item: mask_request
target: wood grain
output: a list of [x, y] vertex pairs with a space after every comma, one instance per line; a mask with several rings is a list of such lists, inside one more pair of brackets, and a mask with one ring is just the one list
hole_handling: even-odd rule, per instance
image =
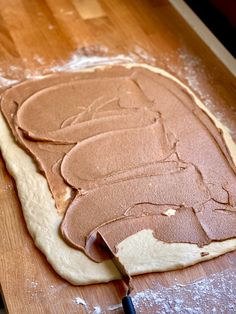
[[[37, 74], [51, 72], [53, 66], [66, 64], [74, 56], [81, 54], [107, 56], [122, 54], [137, 60], [159, 66], [171, 72], [193, 89], [203, 101], [230, 129], [236, 140], [235, 114], [236, 110], [236, 82], [232, 75], [215, 56], [166, 0], [128, 0], [31, 0], [8, 0], [0, 2], [0, 82], [2, 91], [13, 80], [21, 80]], [[96, 304], [106, 309], [108, 305], [119, 303], [124, 289], [120, 282], [82, 287], [74, 287], [56, 275], [44, 257], [35, 247], [27, 231], [14, 183], [8, 174], [3, 161], [0, 160], [0, 185], [1, 215], [0, 219], [1, 241], [0, 275], [2, 291], [9, 313], [92, 313]], [[181, 271], [142, 275], [134, 278], [136, 292], [152, 287], [158, 282], [163, 285], [170, 286], [175, 282], [188, 283], [196, 279], [233, 267], [230, 260], [236, 257], [236, 252], [225, 255], [214, 260], [193, 266]], [[82, 297], [88, 304], [87, 310], [74, 302], [76, 297]], [[153, 312], [146, 303], [146, 313], [156, 313], [158, 309]]]

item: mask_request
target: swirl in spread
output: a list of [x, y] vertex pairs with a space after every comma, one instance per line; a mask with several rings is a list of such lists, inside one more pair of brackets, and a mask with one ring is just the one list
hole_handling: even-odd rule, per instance
[[122, 67], [114, 67], [89, 73], [66, 74], [49, 78], [35, 83], [25, 98], [17, 94], [10, 104], [1, 107], [17, 141], [31, 153], [47, 180], [59, 212], [64, 214], [61, 230], [63, 238], [71, 245], [85, 252], [87, 256], [97, 261], [108, 257], [96, 243], [97, 230], [101, 233], [115, 252], [117, 244], [127, 237], [143, 229], [151, 229], [157, 239], [167, 242], [182, 242], [195, 243], [201, 246], [211, 242], [236, 237], [236, 186], [235, 167], [221, 134], [212, 121], [195, 103], [191, 96], [175, 82], [161, 75], [142, 68], [127, 69]]

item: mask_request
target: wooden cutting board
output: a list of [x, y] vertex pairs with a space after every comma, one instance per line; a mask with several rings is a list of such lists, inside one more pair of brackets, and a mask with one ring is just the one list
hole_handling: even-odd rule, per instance
[[[236, 81], [232, 75], [177, 12], [167, 0], [99, 0], [8, 0], [0, 2], [0, 82], [2, 90], [17, 81], [57, 70], [78, 69], [78, 63], [85, 60], [81, 55], [88, 57], [95, 55], [102, 58], [112, 56], [114, 60], [133, 60], [159, 66], [173, 73], [195, 91], [209, 109], [213, 111], [228, 127], [236, 141], [235, 111], [236, 107]], [[122, 313], [121, 309], [108, 311], [109, 306], [119, 303], [123, 292], [120, 281], [110, 283], [83, 287], [74, 287], [58, 276], [47, 262], [45, 258], [35, 246], [28, 233], [23, 217], [14, 182], [8, 174], [2, 159], [0, 159], [0, 220], [1, 240], [0, 274], [2, 294], [9, 313]], [[144, 298], [137, 309], [137, 313], [157, 313], [161, 307], [159, 302], [152, 304], [149, 298], [145, 298], [146, 291], [158, 292], [159, 287], [170, 287], [177, 283], [187, 284], [223, 271], [236, 269], [236, 252], [232, 252], [211, 261], [202, 263], [180, 271], [142, 275], [134, 277], [135, 293], [142, 291]], [[81, 304], [79, 297], [86, 301], [86, 306]], [[171, 308], [171, 302], [168, 303], [166, 309]], [[225, 294], [225, 304], [229, 301]], [[210, 313], [203, 309], [201, 313]]]

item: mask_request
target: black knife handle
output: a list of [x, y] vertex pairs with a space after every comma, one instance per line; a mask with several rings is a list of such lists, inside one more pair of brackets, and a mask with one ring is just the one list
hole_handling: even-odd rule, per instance
[[122, 302], [123, 307], [124, 311], [125, 314], [136, 314], [136, 311], [135, 311], [133, 303], [131, 297], [127, 295], [128, 296], [123, 297]]

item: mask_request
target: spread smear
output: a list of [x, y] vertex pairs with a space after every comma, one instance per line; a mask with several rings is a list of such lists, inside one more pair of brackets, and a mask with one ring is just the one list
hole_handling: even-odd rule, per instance
[[182, 243], [197, 244], [200, 248], [215, 241], [227, 240], [236, 237], [236, 179], [234, 162], [220, 130], [206, 112], [196, 105], [195, 100], [182, 86], [161, 73], [155, 73], [144, 67], [127, 67], [115, 66], [88, 72], [60, 75], [35, 82], [27, 96], [23, 97], [25, 87], [12, 92], [10, 97], [3, 98], [1, 108], [16, 141], [34, 160], [38, 168], [46, 178], [57, 207], [58, 215], [62, 215], [61, 234], [67, 244], [83, 252], [91, 259], [98, 262], [109, 258], [97, 244], [96, 239], [97, 230], [101, 233], [115, 252], [119, 243], [142, 230], [152, 230], [154, 238], [165, 243]]

